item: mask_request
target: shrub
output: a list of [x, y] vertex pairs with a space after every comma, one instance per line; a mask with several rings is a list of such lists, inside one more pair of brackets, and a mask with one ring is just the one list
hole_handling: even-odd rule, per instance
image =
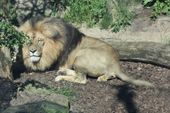
[[130, 11], [129, 10], [127, 5], [129, 1], [127, 0], [119, 0], [113, 1], [114, 2], [116, 3], [112, 8], [116, 10], [116, 14], [114, 16], [112, 12], [109, 12], [113, 10], [108, 8], [108, 1], [111, 2], [113, 2], [112, 1], [106, 0], [65, 0], [65, 2], [64, 2], [67, 6], [66, 12], [64, 18], [68, 21], [75, 23], [82, 24], [80, 23], [85, 23], [90, 27], [91, 27], [97, 24], [101, 26], [99, 27], [106, 29], [110, 27], [110, 29], [111, 27], [113, 32], [117, 32], [121, 29], [125, 27], [131, 23], [133, 16], [132, 12]]
[[27, 39], [28, 37], [24, 34], [17, 31], [9, 22], [5, 21], [1, 21], [0, 24], [0, 46], [5, 46], [11, 48], [9, 49], [13, 49], [14, 46], [19, 46], [23, 44], [29, 40]]
[[114, 3], [115, 9], [116, 9], [115, 18], [111, 26], [113, 32], [117, 32], [121, 30], [123, 28], [131, 24], [131, 22], [134, 16], [134, 14], [131, 10], [130, 12], [128, 5], [131, 3], [127, 3], [130, 1], [126, 0], [122, 1], [124, 0], [116, 0], [118, 1]]
[[0, 46], [5, 46], [11, 49], [12, 56], [15, 49], [17, 49], [14, 47], [20, 46], [26, 42], [29, 41], [27, 36], [25, 34], [18, 32], [14, 26], [12, 25], [17, 25], [17, 19], [16, 10], [14, 6], [12, 5], [10, 0], [4, 0], [0, 1], [0, 6], [1, 4], [0, 11]]
[[106, 3], [108, 1], [104, 0], [65, 0], [68, 2], [66, 2], [68, 6], [67, 10], [66, 11], [65, 17], [64, 18], [69, 21], [76, 23], [80, 23], [84, 22], [85, 23], [89, 26], [95, 25], [96, 24], [100, 22], [103, 17], [107, 12]]
[[104, 29], [105, 29], [109, 28], [112, 24], [113, 23], [113, 19], [112, 14], [108, 13], [109, 14], [105, 14], [102, 19], [100, 23], [100, 27]]
[[152, 18], [158, 18], [156, 17], [163, 14], [164, 15], [169, 15], [170, 13], [170, 0], [144, 0], [144, 6], [152, 6], [153, 7], [153, 11]]

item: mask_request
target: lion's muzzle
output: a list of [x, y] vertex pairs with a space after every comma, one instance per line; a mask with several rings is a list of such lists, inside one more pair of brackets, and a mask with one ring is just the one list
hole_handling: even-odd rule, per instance
[[30, 60], [33, 62], [39, 62], [40, 58], [40, 55], [38, 51], [36, 50], [38, 49], [30, 49]]

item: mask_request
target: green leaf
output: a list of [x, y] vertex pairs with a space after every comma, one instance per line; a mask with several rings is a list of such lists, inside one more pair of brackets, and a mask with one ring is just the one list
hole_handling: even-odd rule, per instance
[[143, 4], [145, 5], [153, 1], [154, 0], [144, 0]]

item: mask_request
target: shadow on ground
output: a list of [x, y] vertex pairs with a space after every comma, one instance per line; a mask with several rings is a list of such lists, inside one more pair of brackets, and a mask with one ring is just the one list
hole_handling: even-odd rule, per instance
[[12, 98], [16, 96], [17, 88], [15, 84], [9, 80], [2, 78], [0, 78], [0, 112], [10, 106], [10, 102], [12, 99]]
[[120, 102], [123, 103], [124, 106], [127, 112], [128, 113], [139, 113], [139, 111], [137, 107], [135, 101], [134, 103], [134, 98], [136, 94], [135, 93], [133, 88], [126, 84], [125, 85], [121, 85], [116, 87], [117, 91], [118, 89], [117, 97]]

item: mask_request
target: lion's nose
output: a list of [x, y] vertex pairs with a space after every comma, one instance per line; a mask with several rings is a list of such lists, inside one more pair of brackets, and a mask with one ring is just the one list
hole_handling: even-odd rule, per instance
[[30, 51], [31, 53], [35, 53], [36, 51], [36, 49], [35, 48], [31, 48]]

